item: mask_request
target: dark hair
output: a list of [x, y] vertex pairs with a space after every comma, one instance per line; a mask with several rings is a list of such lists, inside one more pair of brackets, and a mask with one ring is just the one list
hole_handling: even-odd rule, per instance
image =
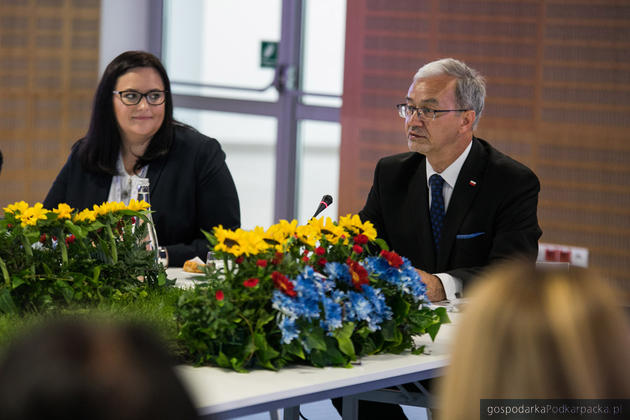
[[139, 169], [148, 163], [168, 153], [173, 140], [173, 105], [169, 79], [165, 69], [159, 59], [151, 53], [140, 51], [127, 51], [116, 57], [106, 68], [97, 88], [94, 98], [90, 125], [86, 136], [77, 143], [78, 154], [85, 169], [90, 171], [112, 175], [117, 175], [116, 164], [120, 148], [121, 139], [113, 107], [113, 91], [119, 78], [133, 68], [148, 67], [155, 69], [161, 77], [166, 93], [164, 119], [161, 126], [151, 140], [143, 156], [138, 159], [134, 169]]
[[171, 357], [155, 333], [141, 325], [109, 323], [93, 320], [63, 319], [46, 323], [14, 341], [9, 347], [0, 364], [0, 417], [4, 420], [32, 420], [46, 418], [113, 420], [156, 420], [179, 419], [194, 420], [197, 416], [197, 412], [186, 390], [174, 372]]

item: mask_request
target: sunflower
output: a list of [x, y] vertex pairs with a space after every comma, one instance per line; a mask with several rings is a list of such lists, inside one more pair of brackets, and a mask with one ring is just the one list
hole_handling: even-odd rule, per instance
[[131, 199], [128, 206], [127, 207], [128, 210], [137, 211], [142, 211], [147, 209], [150, 208], [150, 204], [143, 200], [139, 201], [135, 200], [136, 199]]
[[57, 213], [57, 219], [71, 219], [71, 213], [75, 210], [67, 204], [65, 203], [60, 203], [56, 209], [53, 209], [53, 213]]
[[354, 236], [360, 234], [366, 235], [370, 241], [376, 239], [377, 234], [376, 230], [373, 225], [370, 221], [362, 222], [358, 214], [352, 215], [342, 216], [339, 221], [339, 226], [343, 227], [346, 231], [350, 233]]
[[21, 202], [16, 202], [2, 209], [7, 213], [11, 213], [15, 214], [16, 212], [18, 213], [22, 213], [28, 209], [29, 208], [29, 204], [24, 201], [19, 201]]
[[46, 215], [49, 211], [43, 208], [43, 203], [36, 203], [33, 207], [29, 207], [25, 210], [21, 212], [21, 214], [16, 216], [17, 219], [21, 220], [21, 226], [24, 227], [28, 225], [32, 226], [36, 225], [38, 220], [45, 220], [47, 219]]

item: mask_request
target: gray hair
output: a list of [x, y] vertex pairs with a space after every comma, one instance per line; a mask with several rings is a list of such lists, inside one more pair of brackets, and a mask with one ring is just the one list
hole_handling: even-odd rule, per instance
[[458, 60], [451, 58], [444, 58], [426, 64], [419, 69], [413, 78], [414, 82], [421, 78], [430, 77], [447, 74], [457, 79], [455, 93], [455, 97], [458, 107], [475, 110], [476, 116], [473, 126], [475, 130], [483, 110], [486, 91], [485, 86], [485, 78], [477, 71], [469, 67], [464, 63]]

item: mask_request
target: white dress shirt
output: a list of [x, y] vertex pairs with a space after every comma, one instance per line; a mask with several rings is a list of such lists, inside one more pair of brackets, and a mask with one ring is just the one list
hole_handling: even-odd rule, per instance
[[117, 167], [118, 175], [113, 176], [108, 197], [108, 201], [119, 202], [123, 201], [125, 205], [128, 205], [131, 199], [137, 200], [138, 196], [138, 188], [140, 181], [140, 179], [145, 177], [148, 169], [148, 164], [142, 167], [139, 174], [129, 175], [125, 169], [121, 154], [120, 153], [117, 162]]
[[[430, 176], [434, 174], [440, 175], [444, 180], [443, 188], [442, 192], [444, 197], [445, 213], [448, 211], [448, 208], [455, 184], [465, 161], [469, 154], [472, 146], [472, 140], [467, 147], [457, 159], [441, 173], [435, 171], [427, 159], [426, 162], [426, 175], [427, 185], [429, 189], [429, 209], [431, 204], [431, 187], [429, 183]], [[433, 274], [439, 278], [444, 288], [447, 300], [452, 300], [462, 295], [463, 284], [461, 280], [447, 273], [437, 273]]]

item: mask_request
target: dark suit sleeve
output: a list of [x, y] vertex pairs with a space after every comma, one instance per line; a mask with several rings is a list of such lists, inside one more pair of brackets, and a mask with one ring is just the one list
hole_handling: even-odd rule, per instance
[[67, 197], [66, 197], [71, 170], [73, 155], [71, 154], [54, 181], [44, 200], [43, 204], [44, 208], [49, 209], [49, 210], [55, 208], [60, 203], [64, 203], [67, 201]]
[[520, 258], [535, 263], [538, 251], [538, 240], [542, 233], [537, 221], [537, 208], [540, 185], [539, 181], [535, 174], [528, 169], [524, 169], [514, 176], [508, 187], [496, 193], [503, 197], [500, 205], [497, 209], [494, 219], [494, 231], [487, 263], [482, 266], [455, 269], [447, 272], [455, 277], [462, 279], [465, 288], [467, 282], [488, 265], [508, 259]]
[[389, 244], [389, 242], [386, 230], [381, 207], [381, 196], [380, 173], [382, 160], [376, 166], [373, 183], [369, 193], [365, 204], [363, 208], [359, 213], [360, 218], [362, 222], [369, 221], [373, 224], [377, 232], [378, 237], [384, 240]]
[[225, 228], [234, 229], [240, 227], [240, 209], [237, 191], [232, 177], [225, 161], [225, 154], [216, 141], [212, 139], [211, 141], [203, 141], [194, 159], [195, 175], [195, 186], [196, 218], [199, 225], [194, 228], [198, 231], [198, 237], [190, 243], [179, 243], [167, 246], [169, 257], [169, 264], [173, 266], [181, 266], [192, 255], [196, 255], [204, 260], [208, 251], [208, 242], [202, 234], [201, 229], [211, 233], [213, 227], [221, 225]]

